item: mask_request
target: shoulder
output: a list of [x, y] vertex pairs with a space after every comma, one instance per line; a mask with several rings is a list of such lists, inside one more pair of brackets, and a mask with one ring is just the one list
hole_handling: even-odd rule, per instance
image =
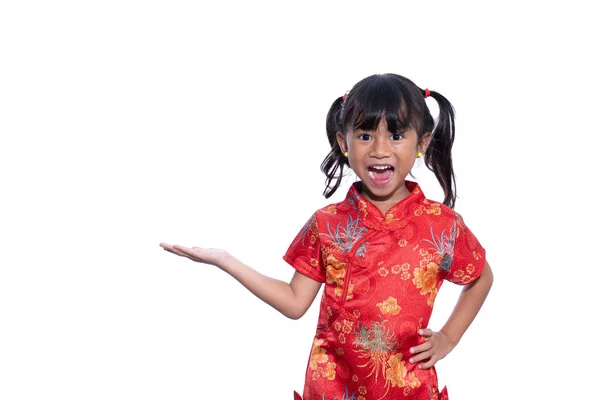
[[412, 213], [414, 217], [430, 217], [426, 219], [440, 220], [439, 221], [446, 219], [451, 220], [455, 220], [460, 217], [457, 212], [453, 209], [440, 202], [423, 197], [421, 200], [412, 206]]
[[323, 227], [333, 224], [337, 224], [348, 220], [348, 218], [356, 218], [359, 214], [358, 204], [351, 204], [346, 197], [346, 199], [335, 203], [331, 203], [317, 210], [313, 216], [317, 225]]
[[333, 203], [329, 204], [319, 209], [315, 213], [315, 217], [319, 220], [326, 220], [334, 218], [337, 215], [344, 211], [345, 207], [345, 201], [339, 201], [341, 202]]

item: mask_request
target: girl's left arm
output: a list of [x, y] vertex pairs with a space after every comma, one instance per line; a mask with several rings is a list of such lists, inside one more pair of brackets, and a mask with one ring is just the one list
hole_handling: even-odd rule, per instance
[[455, 345], [459, 342], [465, 332], [476, 316], [484, 302], [490, 290], [493, 283], [493, 274], [489, 265], [486, 260], [484, 269], [479, 277], [474, 281], [464, 287], [455, 307], [451, 315], [441, 331], [446, 334]]
[[410, 349], [411, 353], [415, 355], [409, 360], [412, 364], [420, 361], [427, 360], [418, 366], [423, 369], [432, 367], [435, 363], [446, 356], [458, 343], [467, 329], [470, 325], [479, 311], [485, 300], [491, 288], [493, 281], [493, 273], [487, 261], [481, 274], [476, 280], [465, 286], [450, 317], [440, 332], [434, 332], [430, 329], [423, 329], [419, 330], [419, 334], [425, 338], [426, 342]]

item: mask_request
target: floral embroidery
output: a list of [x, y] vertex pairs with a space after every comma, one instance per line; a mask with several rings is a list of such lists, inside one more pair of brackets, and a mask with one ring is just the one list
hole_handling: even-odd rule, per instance
[[408, 382], [411, 388], [413, 388], [420, 387], [421, 383], [420, 382], [416, 376], [414, 372], [411, 371], [408, 375]]
[[402, 354], [395, 354], [389, 358], [388, 363], [389, 367], [386, 371], [386, 380], [394, 387], [405, 387], [405, 379], [407, 371], [405, 366], [405, 362], [401, 360], [402, 358]]
[[370, 244], [367, 242], [364, 243], [360, 245], [356, 252], [356, 256], [362, 257], [364, 258], [366, 251], [366, 245]]
[[329, 380], [334, 380], [335, 378], [335, 372], [336, 364], [332, 362], [328, 362], [327, 367], [323, 372], [322, 376], [325, 378], [327, 378]]
[[456, 237], [456, 220], [450, 230], [449, 235], [446, 235], [444, 229], [440, 234], [439, 239], [436, 238], [433, 231], [433, 226], [431, 229], [432, 241], [423, 239], [423, 241], [432, 244], [436, 250], [436, 253], [441, 255], [442, 257], [440, 268], [445, 271], [448, 271], [452, 262]]
[[420, 294], [423, 295], [430, 294], [430, 297], [428, 299], [428, 305], [432, 306], [435, 298], [437, 294], [437, 282], [438, 266], [435, 262], [431, 262], [427, 265], [427, 269], [416, 268], [414, 271], [414, 277], [413, 282], [419, 290], [421, 288]]
[[382, 302], [376, 304], [376, 305], [380, 310], [383, 314], [393, 315], [397, 315], [401, 310], [401, 307], [397, 304], [397, 299], [391, 296], [388, 299]]
[[385, 326], [386, 320], [381, 320], [378, 322], [373, 322], [370, 328], [360, 322], [358, 322], [354, 332], [355, 338], [354, 344], [357, 348], [360, 358], [366, 359], [365, 363], [358, 366], [362, 368], [366, 367], [370, 369], [367, 378], [375, 374], [375, 383], [377, 381], [380, 371], [384, 377], [388, 367], [387, 362], [392, 351], [396, 350], [399, 346], [398, 340], [392, 331]]
[[[334, 290], [335, 295], [341, 299], [343, 291], [344, 285], [344, 280], [346, 269], [346, 264], [338, 260], [331, 254], [328, 254], [326, 262], [326, 282], [330, 284], [335, 284], [336, 286]], [[350, 299], [354, 296], [352, 293], [354, 286], [351, 282], [348, 286], [348, 290], [346, 299]]]
[[473, 274], [474, 270], [474, 267], [472, 263], [469, 263], [466, 268], [466, 272], [469, 274]]
[[362, 237], [366, 227], [362, 226], [359, 226], [360, 219], [357, 215], [356, 219], [353, 219], [352, 215], [349, 215], [349, 219], [344, 228], [340, 222], [336, 227], [335, 232], [332, 231], [331, 227], [328, 222], [328, 234], [325, 235], [332, 240], [334, 246], [338, 248], [343, 253], [349, 253], [358, 240]]
[[410, 268], [410, 264], [408, 263], [404, 263], [401, 265], [394, 265], [392, 268], [392, 273], [397, 274], [401, 273], [401, 279], [406, 280], [410, 279], [411, 276], [409, 272], [408, 272]]
[[[423, 204], [419, 205], [414, 211], [414, 215], [416, 216], [420, 216], [424, 214], [435, 215], [437, 215], [436, 216], [441, 214], [441, 204], [436, 202], [432, 203], [424, 199], [423, 203]], [[427, 206], [423, 205], [424, 204], [428, 205]]]
[[358, 204], [360, 201], [361, 200], [359, 196], [356, 192], [354, 192], [350, 194], [347, 199], [348, 204], [354, 209], [358, 211], [359, 210], [358, 205]]
[[311, 354], [309, 365], [312, 370], [317, 370], [318, 364], [322, 364], [328, 362], [328, 357], [326, 353], [326, 350], [320, 347], [324, 341], [323, 339], [314, 339]]
[[313, 380], [317, 380], [321, 378], [325, 378], [329, 380], [335, 380], [335, 375], [336, 362], [330, 362], [325, 349], [321, 347], [324, 341], [323, 339], [314, 339], [309, 364], [310, 369], [314, 371], [312, 375]]
[[471, 283], [474, 279], [472, 275], [475, 271], [475, 266], [471, 263], [469, 263], [466, 267], [465, 269], [467, 273], [466, 272], [462, 270], [458, 270], [454, 271], [453, 276], [454, 278], [458, 280], [465, 285]]
[[399, 219], [394, 217], [395, 216], [391, 213], [387, 214], [386, 214], [385, 218], [385, 222], [388, 224], [399, 221]]
[[345, 319], [343, 321], [343, 325], [342, 330], [344, 333], [349, 334], [352, 332], [353, 324], [353, 322]]

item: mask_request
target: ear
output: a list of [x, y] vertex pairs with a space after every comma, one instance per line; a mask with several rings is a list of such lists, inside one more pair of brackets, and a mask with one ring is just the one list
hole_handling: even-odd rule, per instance
[[341, 132], [337, 132], [336, 136], [337, 142], [340, 148], [342, 153], [345, 153], [348, 149], [347, 143], [346, 140], [346, 136]]
[[418, 144], [418, 151], [425, 153], [431, 139], [431, 132], [425, 132], [420, 141]]

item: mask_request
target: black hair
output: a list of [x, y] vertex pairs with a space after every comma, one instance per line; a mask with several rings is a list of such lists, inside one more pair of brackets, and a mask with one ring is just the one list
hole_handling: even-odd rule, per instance
[[401, 133], [407, 129], [416, 129], [419, 144], [426, 132], [431, 132], [431, 138], [424, 155], [425, 165], [434, 173], [444, 192], [445, 197], [443, 203], [450, 207], [454, 207], [456, 198], [455, 179], [452, 163], [451, 152], [455, 134], [454, 109], [450, 102], [442, 95], [434, 91], [429, 91], [429, 95], [437, 101], [439, 108], [439, 114], [437, 127], [425, 101], [425, 92], [408, 79], [396, 74], [378, 74], [366, 78], [357, 83], [346, 95], [336, 99], [331, 106], [326, 119], [326, 130], [331, 149], [321, 165], [321, 170], [326, 174], [326, 187], [323, 193], [327, 199], [339, 188], [345, 169], [349, 167], [347, 158], [343, 155], [336, 138], [338, 132], [346, 133], [355, 129], [374, 130], [378, 126], [381, 118], [385, 118], [388, 130], [392, 132]]

